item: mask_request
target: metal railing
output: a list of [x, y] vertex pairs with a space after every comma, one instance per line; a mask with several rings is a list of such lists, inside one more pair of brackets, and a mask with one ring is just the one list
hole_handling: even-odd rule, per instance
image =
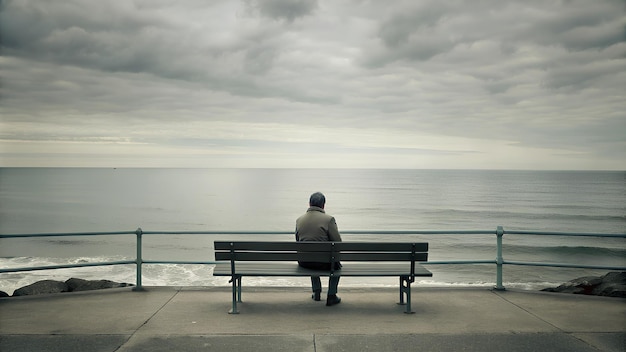
[[[505, 260], [503, 254], [503, 235], [561, 236], [574, 237], [626, 238], [626, 233], [581, 233], [530, 231], [505, 231], [501, 225], [494, 230], [450, 230], [442, 231], [438, 230], [414, 231], [397, 230], [381, 231], [342, 231], [342, 234], [351, 235], [490, 235], [496, 235], [496, 258], [492, 260], [465, 260], [431, 261], [420, 263], [424, 265], [469, 264], [496, 264], [496, 290], [505, 290], [503, 283], [503, 265], [537, 266], [609, 270], [626, 271], [626, 267], [619, 266], [588, 265], [568, 263], [532, 262]], [[144, 231], [140, 227], [135, 231], [105, 232], [59, 233], [23, 234], [0, 234], [0, 239], [19, 238], [52, 237], [100, 236], [121, 235], [136, 235], [136, 260], [131, 260], [52, 265], [16, 268], [0, 268], [0, 273], [7, 273], [72, 268], [136, 264], [136, 285], [132, 290], [139, 291], [143, 290], [142, 281], [142, 265], [147, 264], [198, 264], [205, 265], [216, 264], [218, 261], [184, 261], [144, 260], [142, 254], [143, 242], [143, 235], [293, 235], [293, 232], [281, 231]]]

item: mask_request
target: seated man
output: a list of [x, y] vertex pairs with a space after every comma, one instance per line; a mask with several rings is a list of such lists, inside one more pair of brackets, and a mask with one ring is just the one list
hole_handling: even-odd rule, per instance
[[[341, 242], [342, 240], [334, 217], [324, 212], [325, 196], [320, 192], [316, 192], [310, 196], [309, 207], [306, 213], [298, 218], [296, 222], [296, 231], [295, 235], [297, 241], [324, 241]], [[334, 276], [329, 278], [329, 285], [326, 305], [330, 306], [338, 304], [342, 300], [336, 295], [340, 276]], [[313, 293], [312, 298], [317, 301], [321, 301], [321, 281], [319, 276], [311, 276], [312, 287]], [[330, 263], [316, 262], [299, 262], [300, 266], [311, 269], [324, 270], [330, 270]], [[339, 269], [342, 264], [336, 263], [335, 269]]]

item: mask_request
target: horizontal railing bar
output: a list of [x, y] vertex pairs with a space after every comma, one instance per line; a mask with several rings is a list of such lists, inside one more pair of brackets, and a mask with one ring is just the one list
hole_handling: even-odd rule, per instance
[[[421, 265], [430, 265], [459, 264], [494, 264], [497, 262], [494, 260], [456, 260], [454, 261], [428, 261], [415, 263]], [[145, 261], [142, 263], [159, 264], [213, 264], [224, 263], [228, 263], [231, 261], [225, 261], [203, 262], [177, 262], [179, 261], [174, 262], [168, 261]]]
[[[495, 230], [387, 230], [379, 231], [357, 230], [347, 230], [340, 233], [347, 235], [481, 235], [496, 234]], [[142, 235], [293, 235], [294, 231], [142, 231]], [[66, 233], [42, 233], [20, 234], [0, 234], [0, 238], [19, 238], [42, 237], [60, 237], [83, 236], [116, 235], [134, 235], [137, 231], [120, 231], [116, 232], [88, 232]], [[503, 234], [516, 235], [576, 236], [595, 237], [605, 237], [626, 238], [626, 233], [577, 233], [559, 232], [505, 230]]]
[[[455, 235], [459, 234], [466, 235], [496, 234], [494, 230], [452, 230], [448, 231], [432, 230], [386, 230], [378, 231], [356, 230], [342, 230], [341, 235], [415, 235], [413, 234], [421, 235], [428, 234]], [[154, 235], [164, 234], [187, 235], [260, 235], [294, 235], [294, 231], [143, 231], [143, 234]]]
[[455, 260], [453, 261], [433, 261], [421, 262], [418, 264], [423, 265], [434, 265], [461, 264], [496, 264], [496, 260]]
[[458, 235], [473, 235], [496, 234], [495, 230], [490, 230], [385, 230], [377, 231], [357, 230], [341, 231], [341, 234], [357, 234], [361, 235], [370, 234], [376, 235], [383, 234], [401, 235], [405, 234], [416, 235]]
[[551, 267], [574, 268], [596, 269], [605, 270], [611, 270], [626, 271], [626, 267], [620, 266], [608, 266], [590, 265], [576, 264], [558, 263], [536, 262], [512, 261], [508, 261], [504, 260], [503, 264], [515, 265], [526, 266], [534, 266]]
[[[445, 235], [468, 235], [495, 234], [495, 230], [453, 230], [447, 231], [433, 230], [393, 230], [377, 231], [355, 230], [340, 231], [342, 234], [351, 235], [411, 235], [415, 234], [422, 235], [430, 234], [434, 235], [438, 234]], [[142, 231], [142, 235], [294, 235], [294, 231]], [[56, 237], [79, 236], [116, 235], [134, 235], [137, 231], [122, 231], [120, 232], [85, 232], [71, 233], [11, 234], [0, 234], [0, 238], [18, 238], [41, 237]]]
[[[58, 265], [33, 267], [17, 268], [0, 269], [0, 273], [47, 270], [71, 268], [102, 266], [123, 265], [136, 264], [136, 261], [116, 261], [114, 262], [106, 262]], [[503, 264], [527, 266], [562, 267], [569, 268], [581, 268], [594, 269], [611, 270], [626, 271], [626, 267], [616, 266], [581, 265], [577, 264], [555, 263], [533, 262], [511, 261], [504, 261]], [[142, 264], [172, 264], [195, 265], [212, 265], [220, 263], [225, 261], [176, 261], [154, 260], [143, 260]], [[495, 260], [457, 260], [453, 261], [431, 261], [419, 263], [422, 265], [438, 265], [461, 264], [494, 264]]]
[[50, 270], [55, 269], [76, 268], [85, 267], [104, 266], [119, 265], [136, 264], [136, 261], [132, 261], [127, 261], [101, 262], [74, 264], [66, 264], [46, 266], [31, 267], [19, 268], [12, 268], [0, 269], [0, 273], [5, 273], [18, 272], [29, 271]]
[[217, 264], [221, 262], [222, 261], [177, 261], [155, 260], [144, 260], [143, 259], [142, 264], [173, 264], [194, 265], [200, 265], [213, 264]]
[[52, 233], [30, 234], [0, 234], [0, 238], [21, 238], [44, 237], [61, 237], [84, 236], [89, 236], [112, 235], [133, 235], [137, 233], [134, 231], [123, 231], [119, 232], [90, 232], [68, 233]]
[[143, 231], [142, 233], [145, 235], [184, 235], [294, 235], [294, 231]]
[[549, 232], [527, 231], [505, 230], [504, 233], [506, 235], [522, 235], [555, 236], [590, 237], [605, 237], [626, 238], [626, 233], [623, 234], [619, 233], [579, 233], [557, 232]]

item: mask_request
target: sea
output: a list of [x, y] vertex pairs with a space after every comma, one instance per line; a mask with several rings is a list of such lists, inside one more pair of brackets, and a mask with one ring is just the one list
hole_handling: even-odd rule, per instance
[[[359, 234], [343, 234], [344, 241], [409, 241], [430, 242], [429, 260], [435, 262], [471, 260], [494, 260], [496, 256], [496, 228], [525, 231], [626, 234], [626, 171], [421, 170], [407, 169], [187, 169], [166, 168], [0, 168], [0, 234], [14, 234], [134, 231], [138, 228], [149, 232], [254, 231], [268, 233], [257, 235], [148, 234], [143, 236], [143, 260], [182, 261], [212, 261], [214, 240], [245, 240], [294, 241], [295, 219], [306, 211], [310, 194], [319, 190], [326, 195], [326, 211], [335, 217], [341, 232], [365, 231]], [[135, 235], [107, 235], [103, 236], [11, 238], [0, 239], [0, 268], [16, 268], [61, 264], [135, 260]], [[626, 239], [506, 234], [503, 238], [503, 256], [505, 260], [626, 267]], [[0, 273], [0, 290], [12, 294], [13, 290], [43, 279], [66, 280], [73, 277], [135, 283], [135, 265], [110, 266]], [[510, 265], [504, 265], [503, 286], [531, 291], [554, 286], [578, 277], [604, 275], [610, 270]], [[143, 270], [143, 284], [149, 286], [227, 286], [227, 278], [212, 277], [212, 264], [145, 264]], [[492, 264], [425, 264], [434, 277], [417, 279], [416, 286], [494, 286], [496, 281], [496, 266]], [[244, 278], [244, 285], [273, 286], [310, 286], [307, 278], [269, 278]], [[397, 278], [343, 278], [339, 286], [360, 287], [398, 286]], [[415, 235], [366, 233], [386, 230], [403, 231], [446, 231], [452, 234]], [[469, 230], [487, 231], [483, 236], [454, 233]]]

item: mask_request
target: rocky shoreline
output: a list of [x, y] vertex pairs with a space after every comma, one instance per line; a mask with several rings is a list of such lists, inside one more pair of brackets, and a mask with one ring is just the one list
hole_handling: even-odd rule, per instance
[[554, 288], [546, 288], [541, 291], [578, 294], [625, 298], [626, 298], [626, 272], [610, 272], [603, 276], [590, 276], [582, 277], [572, 280]]
[[[603, 276], [588, 276], [575, 279], [553, 288], [547, 288], [540, 290], [546, 292], [552, 292], [591, 295], [626, 298], [626, 272], [610, 272]], [[125, 283], [120, 283], [108, 280], [87, 280], [76, 278], [71, 278], [66, 281], [46, 280], [39, 281], [27, 286], [22, 287], [14, 291], [12, 297], [52, 293], [73, 292], [113, 288], [134, 286], [133, 284]], [[7, 292], [0, 291], [0, 297], [11, 297]]]
[[[108, 280], [86, 280], [78, 278], [71, 278], [63, 282], [64, 281], [46, 280], [38, 281], [30, 285], [25, 286], [15, 290], [12, 297], [33, 295], [54, 293], [73, 292], [95, 290], [113, 288], [133, 286], [133, 284], [125, 283], [120, 283]], [[0, 297], [10, 297], [6, 292], [0, 291]]]

